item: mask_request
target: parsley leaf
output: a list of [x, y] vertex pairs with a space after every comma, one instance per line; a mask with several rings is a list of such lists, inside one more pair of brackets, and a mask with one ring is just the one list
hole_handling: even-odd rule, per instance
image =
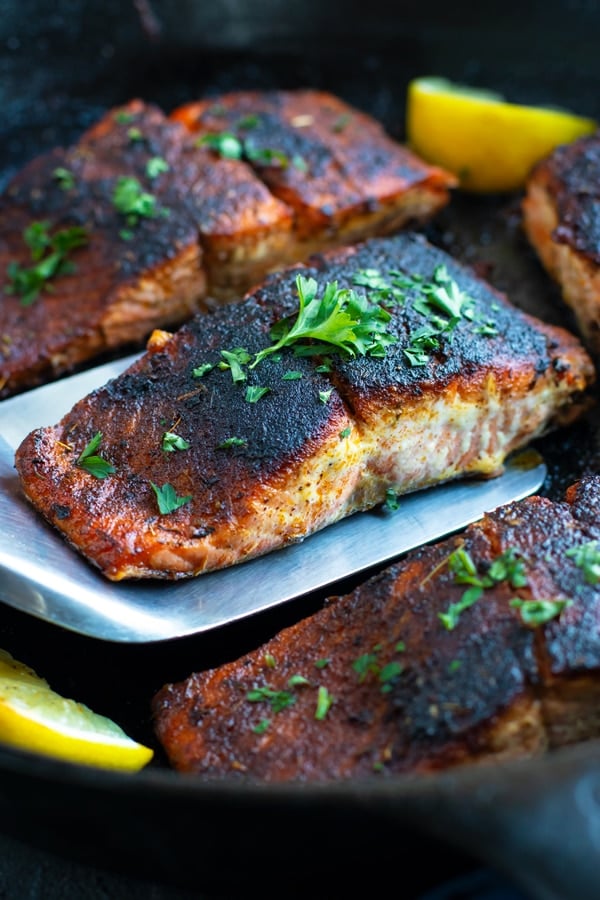
[[314, 717], [316, 720], [321, 721], [325, 719], [329, 710], [333, 704], [334, 700], [325, 686], [321, 685], [318, 687], [317, 698], [317, 702]]
[[511, 607], [519, 609], [524, 623], [536, 627], [543, 624], [560, 615], [564, 608], [572, 605], [573, 601], [570, 599], [536, 599], [524, 600], [520, 598], [513, 598], [510, 602]]
[[75, 179], [72, 172], [64, 167], [58, 167], [53, 170], [52, 175], [62, 190], [67, 191], [72, 189], [75, 185]]
[[245, 393], [245, 401], [251, 403], [255, 403], [259, 401], [264, 395], [270, 391], [269, 387], [254, 385], [256, 386], [248, 386]]
[[190, 443], [180, 436], [173, 432], [167, 431], [163, 433], [161, 447], [164, 452], [173, 452], [177, 450], [184, 450], [189, 449]]
[[171, 513], [191, 501], [192, 496], [178, 497], [172, 484], [165, 483], [161, 488], [151, 481], [150, 484], [156, 496], [159, 512], [162, 515]]
[[144, 191], [137, 177], [121, 176], [117, 180], [113, 194], [113, 203], [118, 212], [124, 215], [129, 226], [133, 226], [137, 224], [140, 218], [153, 218], [159, 215], [159, 209], [156, 197], [152, 194]]
[[100, 480], [117, 471], [114, 467], [99, 455], [95, 454], [101, 442], [103, 435], [99, 430], [86, 445], [76, 461], [76, 465]]
[[7, 266], [8, 283], [5, 288], [6, 293], [20, 295], [22, 306], [31, 305], [43, 289], [51, 290], [50, 280], [62, 274], [68, 274], [75, 271], [75, 266], [67, 257], [70, 252], [88, 242], [87, 234], [84, 228], [76, 226], [60, 230], [51, 235], [49, 221], [34, 222], [23, 231], [23, 239], [29, 248], [33, 265], [27, 268], [13, 261]]
[[149, 159], [146, 165], [146, 174], [149, 179], [153, 180], [159, 176], [162, 173], [168, 172], [170, 168], [168, 162], [162, 157], [157, 156]]
[[286, 319], [277, 323], [270, 333], [274, 343], [257, 353], [249, 368], [254, 367], [269, 354], [275, 353], [283, 347], [296, 344], [296, 352], [302, 355], [311, 355], [324, 349], [318, 345], [305, 345], [312, 340], [335, 346], [339, 351], [348, 356], [364, 355], [383, 356], [388, 345], [396, 342], [397, 338], [385, 329], [391, 318], [390, 314], [380, 306], [370, 304], [366, 298], [349, 289], [338, 289], [337, 282], [326, 283], [322, 297], [318, 297], [318, 285], [315, 279], [297, 275], [296, 284], [299, 300], [299, 309], [295, 320]]
[[573, 559], [576, 566], [582, 569], [585, 581], [589, 584], [597, 584], [600, 580], [600, 549], [596, 540], [592, 540], [588, 542], [572, 548], [566, 551], [566, 556]]

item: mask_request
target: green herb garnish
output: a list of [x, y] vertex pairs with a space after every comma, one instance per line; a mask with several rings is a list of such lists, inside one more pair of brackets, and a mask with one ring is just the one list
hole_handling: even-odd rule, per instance
[[217, 447], [217, 449], [229, 449], [233, 447], [243, 446], [247, 446], [247, 440], [243, 438], [233, 436], [226, 439], [220, 443]]
[[102, 440], [102, 432], [98, 431], [87, 444], [76, 461], [76, 465], [100, 480], [117, 471], [114, 467], [99, 455], [96, 452]]
[[316, 720], [321, 721], [325, 719], [334, 701], [333, 697], [329, 693], [326, 687], [322, 685], [318, 686], [317, 700], [314, 717]]
[[513, 588], [523, 587], [527, 584], [527, 580], [523, 561], [519, 558], [515, 548], [509, 548], [501, 554], [494, 560], [485, 574], [480, 575], [472, 558], [464, 547], [459, 547], [448, 557], [448, 564], [450, 571], [454, 573], [454, 580], [456, 584], [466, 584], [470, 585], [465, 591], [459, 601], [450, 605], [445, 613], [439, 613], [438, 617], [448, 630], [452, 630], [457, 624], [461, 614], [479, 600], [485, 589], [506, 580]]
[[572, 558], [576, 566], [582, 570], [585, 582], [589, 584], [597, 584], [600, 580], [600, 549], [596, 540], [592, 540], [585, 543], [567, 550], [565, 554], [568, 558]]
[[275, 713], [278, 713], [292, 705], [296, 702], [296, 698], [294, 694], [289, 691], [278, 691], [267, 685], [262, 687], [256, 687], [247, 692], [246, 699], [250, 702], [268, 702]]
[[163, 451], [168, 452], [173, 452], [177, 450], [184, 450], [189, 449], [190, 443], [180, 436], [172, 432], [167, 431], [163, 433], [161, 446]]
[[149, 159], [146, 165], [146, 174], [149, 179], [153, 180], [159, 176], [162, 173], [168, 172], [170, 168], [169, 165], [165, 159], [157, 156]]
[[392, 512], [397, 510], [400, 506], [400, 502], [399, 497], [397, 491], [392, 488], [387, 488], [386, 493], [385, 500], [382, 506], [384, 511]]
[[151, 481], [150, 484], [156, 496], [159, 512], [162, 515], [169, 514], [191, 501], [192, 497], [191, 495], [183, 497], [177, 496], [175, 489], [171, 484], [167, 483], [160, 487]]
[[61, 275], [73, 273], [77, 268], [67, 257], [71, 251], [88, 243], [88, 238], [84, 227], [74, 226], [49, 234], [50, 223], [46, 221], [34, 222], [23, 231], [23, 239], [29, 248], [33, 265], [27, 268], [13, 261], [7, 266], [8, 283], [5, 287], [6, 293], [21, 295], [20, 303], [24, 306], [32, 305], [42, 290], [52, 290], [50, 280]]
[[210, 363], [203, 363], [192, 370], [193, 377], [198, 378], [202, 377], [206, 373], [214, 368], [214, 364]]
[[228, 369], [231, 370], [232, 380], [236, 383], [245, 381], [247, 377], [246, 373], [243, 371], [242, 366], [247, 364], [251, 358], [250, 354], [243, 348], [236, 348], [232, 350], [222, 350], [221, 354], [224, 358], [218, 365], [220, 369], [224, 370]]
[[562, 611], [574, 602], [570, 599], [536, 599], [524, 600], [520, 598], [513, 598], [510, 602], [511, 607], [519, 608], [522, 620], [526, 624], [535, 627], [543, 624], [560, 615]]
[[245, 394], [245, 401], [251, 403], [255, 403], [259, 400], [266, 394], [270, 391], [270, 387], [258, 386], [247, 386]]
[[63, 167], [58, 167], [53, 170], [52, 174], [62, 190], [67, 191], [72, 189], [75, 185], [75, 179], [73, 173], [69, 170]]
[[159, 215], [159, 207], [155, 196], [143, 190], [142, 186], [136, 177], [121, 176], [117, 181], [113, 194], [113, 203], [118, 212], [124, 215], [129, 226], [136, 226], [141, 218], [153, 218]]
[[[257, 354], [249, 368], [254, 368], [261, 360], [287, 346], [295, 345], [295, 351], [301, 355], [311, 355], [316, 352], [322, 352], [322, 344], [333, 345], [346, 356], [366, 355], [383, 356], [388, 345], [396, 342], [396, 337], [385, 330], [391, 315], [381, 307], [369, 303], [366, 298], [349, 289], [338, 289], [337, 282], [326, 283], [322, 297], [318, 297], [318, 285], [315, 279], [297, 275], [296, 284], [299, 300], [299, 311], [294, 321], [286, 319], [276, 324], [270, 333], [274, 343]], [[317, 345], [309, 345], [308, 341], [317, 341]]]
[[253, 733], [258, 734], [262, 734], [266, 732], [270, 726], [271, 720], [267, 718], [262, 718], [259, 723], [252, 728]]
[[327, 404], [331, 396], [333, 388], [332, 389], [324, 390], [318, 392], [319, 399], [322, 404]]

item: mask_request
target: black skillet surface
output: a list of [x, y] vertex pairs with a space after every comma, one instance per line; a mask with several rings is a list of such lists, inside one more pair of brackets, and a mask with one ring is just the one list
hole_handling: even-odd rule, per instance
[[[289, 896], [356, 896], [392, 882], [405, 899], [449, 876], [482, 861], [510, 875], [534, 898], [596, 899], [600, 860], [600, 750], [594, 743], [538, 761], [416, 778], [321, 787], [213, 785], [170, 772], [155, 742], [149, 717], [150, 698], [163, 684], [225, 661], [259, 645], [278, 630], [317, 609], [324, 597], [314, 596], [206, 635], [148, 646], [110, 645], [72, 634], [4, 607], [0, 612], [0, 645], [30, 664], [58, 690], [117, 720], [133, 737], [157, 747], [155, 762], [134, 777], [91, 771], [0, 749], [0, 829], [10, 835], [82, 862], [100, 863], [135, 876], [185, 889], [231, 896], [272, 889]], [[0, 172], [4, 178], [38, 152], [73, 139], [108, 107], [138, 95], [169, 110], [183, 101], [231, 89], [312, 86], [332, 91], [381, 119], [394, 136], [403, 138], [405, 89], [409, 78], [430, 73], [501, 90], [513, 101], [562, 105], [600, 119], [600, 87], [595, 45], [600, 9], [595, 2], [493, 3], [477, 15], [471, 3], [330, 3], [266, 0], [251, 2], [146, 2], [5, 0], [0, 5]], [[522, 238], [518, 196], [482, 198], [458, 197], [426, 231], [430, 238], [477, 268], [522, 307], [550, 321], [573, 328], [573, 321]], [[574, 427], [536, 442], [550, 468], [542, 493], [556, 497], [585, 470], [600, 471], [600, 415], [594, 411]], [[341, 593], [353, 586], [351, 581], [333, 586], [328, 593]], [[287, 872], [284, 888], [275, 873]]]

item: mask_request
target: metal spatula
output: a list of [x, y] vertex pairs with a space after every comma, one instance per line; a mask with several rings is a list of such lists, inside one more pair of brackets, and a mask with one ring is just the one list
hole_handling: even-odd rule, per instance
[[71, 377], [0, 403], [0, 599], [16, 608], [70, 630], [106, 641], [141, 643], [162, 641], [209, 630], [319, 589], [394, 558], [412, 548], [455, 532], [499, 506], [537, 491], [545, 479], [546, 467], [537, 455], [529, 453], [508, 461], [504, 475], [490, 480], [458, 481], [401, 497], [399, 509], [391, 513], [376, 510], [351, 516], [295, 545], [222, 571], [179, 582], [110, 582], [67, 545], [62, 537], [43, 521], [23, 497], [13, 464], [14, 450], [31, 429], [55, 423], [77, 400], [118, 374], [133, 361], [132, 357]]

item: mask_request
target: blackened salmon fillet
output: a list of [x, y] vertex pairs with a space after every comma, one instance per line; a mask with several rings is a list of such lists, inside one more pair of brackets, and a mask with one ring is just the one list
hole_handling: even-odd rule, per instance
[[[316, 247], [388, 232], [408, 222], [424, 222], [449, 200], [453, 177], [418, 159], [363, 114], [321, 94], [318, 102], [328, 102], [351, 119], [359, 116], [364, 134], [360, 147], [364, 195], [360, 201], [348, 177], [339, 176], [345, 133], [331, 127], [327, 149], [317, 128], [301, 127], [303, 164], [288, 162], [283, 152], [261, 157], [260, 167], [218, 151], [213, 144], [203, 142], [175, 117], [169, 118], [156, 106], [137, 100], [110, 111], [84, 133], [75, 145], [50, 151], [32, 161], [13, 177], [0, 199], [0, 399], [49, 380], [104, 354], [142, 346], [154, 328], [174, 327], [208, 306], [239, 298], [270, 271], [306, 256]], [[293, 177], [297, 192], [314, 195], [313, 184], [336, 194], [336, 224], [321, 216], [318, 226], [302, 219], [302, 240], [298, 241], [299, 216], [293, 205], [271, 188], [275, 170], [283, 180]], [[305, 109], [305, 119], [317, 98], [303, 92], [298, 100], [284, 92], [270, 96]], [[291, 135], [270, 118], [271, 142], [288, 148]], [[261, 110], [261, 94], [252, 100]]]
[[[426, 164], [405, 146], [392, 139], [374, 118], [325, 91], [303, 89], [287, 91], [239, 91], [182, 105], [173, 112], [170, 118], [183, 123], [196, 138], [198, 146], [211, 147], [217, 158], [232, 158], [249, 167], [291, 214], [292, 220], [287, 247], [280, 246], [280, 261], [297, 262], [329, 247], [354, 243], [371, 236], [391, 234], [401, 228], [426, 221], [449, 202], [449, 190], [457, 185], [455, 177], [438, 167]], [[247, 253], [256, 249], [238, 246], [235, 259], [226, 267], [217, 254], [207, 249], [207, 262], [213, 293], [219, 295], [246, 284]]]
[[590, 350], [597, 356], [600, 352], [600, 130], [572, 143], [559, 147], [537, 165], [530, 175], [522, 205], [525, 232], [546, 271], [559, 285], [563, 299], [572, 310], [579, 330]]
[[537, 496], [496, 509], [457, 536], [414, 551], [343, 596], [330, 598], [318, 612], [283, 630], [254, 651], [216, 668], [197, 672], [182, 681], [165, 685], [152, 699], [155, 731], [174, 769], [207, 777], [275, 782], [319, 782], [416, 772], [427, 773], [464, 765], [540, 755], [554, 748], [599, 736], [600, 602], [600, 476], [590, 473], [568, 490], [565, 503]]
[[[416, 234], [406, 233], [315, 256], [311, 261], [272, 275], [243, 301], [194, 318], [175, 333], [155, 332], [146, 353], [121, 375], [81, 400], [56, 426], [39, 428], [27, 436], [16, 452], [16, 466], [27, 498], [54, 526], [110, 579], [143, 577], [179, 578], [223, 568], [296, 542], [351, 513], [376, 506], [391, 497], [459, 477], [498, 475], [508, 454], [553, 427], [570, 422], [584, 410], [595, 373], [590, 359], [575, 337], [519, 311], [472, 272]], [[293, 340], [300, 323], [309, 327], [310, 338]], [[346, 335], [346, 345], [331, 343]]]

